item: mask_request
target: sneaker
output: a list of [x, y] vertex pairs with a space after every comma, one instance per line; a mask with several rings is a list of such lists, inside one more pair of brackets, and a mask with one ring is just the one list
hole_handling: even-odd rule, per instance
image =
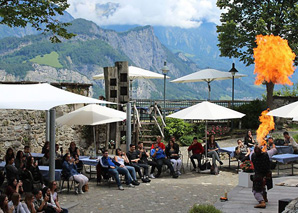
[[178, 178], [178, 175], [177, 174], [173, 174], [172, 177], [173, 178]]
[[152, 174], [151, 174], [148, 176], [152, 179], [155, 179], [155, 176]]
[[150, 180], [145, 178], [142, 178], [142, 182], [145, 183], [150, 182]]
[[78, 188], [75, 188], [75, 193], [76, 195], [80, 192], [78, 192]]
[[181, 175], [181, 172], [179, 171], [176, 172], [178, 173], [176, 174]]
[[219, 161], [220, 165], [223, 165], [223, 162], [221, 161]]
[[120, 190], [124, 190], [123, 186], [119, 186], [118, 189]]
[[127, 187], [135, 188], [135, 186], [134, 185], [130, 183], [130, 184], [127, 185]]
[[131, 183], [136, 186], [140, 185], [141, 184], [137, 181], [132, 181]]
[[83, 191], [79, 191], [79, 194], [84, 194], [84, 192]]

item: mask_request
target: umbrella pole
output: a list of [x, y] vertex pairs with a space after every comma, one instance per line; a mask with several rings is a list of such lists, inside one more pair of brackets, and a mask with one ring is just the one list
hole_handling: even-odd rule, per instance
[[93, 126], [93, 130], [94, 140], [94, 146], [95, 154], [94, 158], [96, 155], [97, 151], [96, 148], [97, 150], [96, 143], [96, 139], [95, 130], [95, 126]]
[[207, 82], [208, 86], [208, 101], [210, 101], [210, 96], [211, 90], [210, 81]]
[[207, 169], [207, 152], [208, 154], [207, 147], [207, 119], [205, 122], [205, 150], [206, 164], [206, 171]]

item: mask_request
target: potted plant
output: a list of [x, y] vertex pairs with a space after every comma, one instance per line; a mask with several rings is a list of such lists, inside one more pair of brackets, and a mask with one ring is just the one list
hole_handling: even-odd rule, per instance
[[252, 187], [252, 182], [250, 178], [251, 175], [253, 175], [254, 169], [253, 163], [249, 160], [245, 160], [240, 166], [241, 170], [242, 170], [239, 174], [239, 181], [238, 185], [240, 186], [247, 187]]

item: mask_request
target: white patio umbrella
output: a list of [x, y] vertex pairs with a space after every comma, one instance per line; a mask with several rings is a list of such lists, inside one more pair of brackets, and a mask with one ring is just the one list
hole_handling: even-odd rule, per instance
[[[132, 91], [132, 81], [136, 79], [164, 79], [164, 75], [137, 67], [133, 66], [129, 66], [128, 74], [129, 76], [130, 82], [131, 80], [130, 87], [130, 91]], [[93, 79], [98, 80], [103, 80], [104, 78], [104, 73], [93, 76]], [[166, 76], [166, 78], [171, 78], [168, 76]]]
[[[208, 100], [210, 100], [210, 94], [211, 90], [210, 83], [215, 80], [223, 80], [232, 79], [232, 74], [228, 72], [225, 72], [214, 69], [205, 69], [196, 72], [171, 81], [173, 83], [181, 83], [200, 82], [207, 82], [208, 86]], [[242, 74], [238, 74], [236, 73], [234, 77], [237, 78], [246, 77], [247, 75]]]
[[[128, 72], [129, 78], [130, 80], [141, 79], [139, 78], [150, 79], [163, 79], [165, 75], [157, 73], [147, 70], [137, 67], [133, 66], [129, 66], [129, 74]], [[104, 73], [93, 76], [93, 79], [98, 80], [103, 80], [104, 78]], [[167, 78], [169, 78], [168, 75]]]
[[[15, 109], [38, 110], [49, 110], [57, 106], [68, 104], [87, 103], [94, 103], [115, 104], [113, 103], [87, 97], [69, 92], [63, 90], [50, 85], [46, 83], [42, 83], [40, 84], [0, 84], [0, 109]], [[50, 181], [54, 180], [55, 178], [55, 128], [51, 128], [51, 134], [53, 136], [50, 142], [50, 161], [49, 170], [50, 174], [49, 177]]]
[[64, 125], [92, 125], [93, 127], [94, 138], [95, 152], [96, 150], [95, 129], [95, 125], [110, 123], [121, 121], [122, 121], [126, 119], [126, 113], [125, 113], [121, 111], [106, 107], [94, 104], [91, 104], [71, 112], [60, 117], [56, 119], [57, 124]]
[[[207, 101], [204, 101], [200, 103], [187, 108], [179, 111], [168, 116], [166, 117], [188, 120], [204, 120], [205, 122], [205, 142], [207, 146], [207, 121], [210, 120], [230, 119], [234, 119], [241, 118], [246, 115], [245, 114], [237, 112], [238, 111], [232, 110], [227, 108]], [[206, 150], [206, 157], [207, 155], [207, 148]]]
[[[298, 101], [293, 103], [292, 103], [278, 108], [270, 111], [266, 114], [269, 115], [278, 117], [289, 118], [293, 118], [298, 117]], [[297, 119], [298, 121], [298, 118]]]

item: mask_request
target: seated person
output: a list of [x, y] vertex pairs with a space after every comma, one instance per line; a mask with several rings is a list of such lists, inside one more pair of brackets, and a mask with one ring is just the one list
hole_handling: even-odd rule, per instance
[[54, 204], [59, 210], [58, 212], [68, 213], [68, 210], [66, 208], [62, 208], [60, 205], [59, 201], [58, 200], [58, 193], [56, 192], [57, 188], [57, 182], [55, 181], [51, 181], [49, 185], [50, 194], [49, 196], [49, 200], [51, 203], [51, 204], [55, 203]]
[[41, 165], [45, 166], [49, 166], [50, 158], [49, 160], [50, 156], [49, 150], [46, 150], [43, 157], [42, 157], [40, 161]]
[[139, 185], [135, 183], [128, 170], [122, 165], [121, 165], [115, 161], [112, 160], [108, 155], [108, 150], [106, 150], [103, 152], [103, 156], [100, 160], [100, 163], [102, 167], [107, 169], [110, 175], [112, 175], [115, 179], [118, 186], [119, 190], [124, 190], [119, 177], [119, 174], [121, 174], [125, 175], [126, 183], [129, 187], [134, 187], [134, 185], [132, 184]]
[[24, 146], [24, 155], [27, 157], [31, 156], [30, 149], [30, 147], [28, 146]]
[[15, 167], [14, 162], [14, 158], [13, 156], [9, 156], [11, 157], [7, 158], [6, 165], [5, 164], [6, 173], [6, 177], [8, 181], [8, 182], [14, 179], [20, 180], [19, 179], [19, 170]]
[[34, 181], [39, 182], [42, 184], [44, 184], [43, 177], [39, 169], [37, 161], [36, 162], [32, 156], [28, 158], [27, 157], [27, 162], [26, 169], [31, 172], [32, 176], [34, 180]]
[[20, 150], [20, 151], [17, 152], [16, 159], [14, 160], [15, 166], [17, 169], [21, 169], [25, 168], [26, 164], [26, 156], [22, 153], [24, 152]]
[[204, 152], [204, 148], [202, 147], [201, 143], [198, 142], [197, 137], [194, 137], [193, 139], [193, 143], [189, 146], [188, 151], [188, 152], [192, 151], [192, 154], [190, 158], [193, 166], [194, 167], [192, 171], [196, 171], [196, 165], [194, 159], [197, 159], [198, 163], [198, 168], [201, 168], [201, 157]]
[[153, 144], [154, 148], [152, 149], [151, 150], [151, 156], [155, 161], [157, 164], [158, 173], [157, 174], [155, 177], [158, 178], [160, 176], [162, 169], [162, 167], [164, 164], [167, 165], [170, 170], [170, 174], [171, 174], [173, 178], [177, 178], [178, 176], [174, 171], [173, 167], [170, 161], [171, 160], [166, 159], [166, 157], [165, 153], [161, 147], [159, 147], [157, 142], [154, 142]]
[[48, 141], [47, 140], [42, 148], [42, 153], [43, 155], [46, 151], [47, 150], [51, 149], [50, 148], [50, 142]]
[[[68, 213], [68, 210], [66, 209], [60, 208], [62, 207], [55, 205], [58, 203], [59, 206], [58, 200], [56, 203], [52, 195], [51, 190], [49, 187], [44, 187], [42, 190], [42, 192], [44, 200], [49, 200], [47, 201], [47, 205], [51, 211], [50, 212], [64, 213]], [[52, 210], [53, 208], [54, 210], [53, 212]]]
[[241, 139], [238, 139], [237, 141], [238, 145], [235, 149], [235, 157], [242, 162], [246, 161], [244, 160], [249, 160], [250, 153], [250, 149], [245, 145], [244, 144]]
[[268, 154], [270, 159], [271, 159], [273, 155], [277, 154], [278, 152], [275, 146], [274, 141], [272, 137], [269, 137], [267, 143], [266, 147], [265, 151], [266, 150]]
[[[121, 165], [125, 167], [122, 167], [128, 170], [134, 182], [135, 181], [137, 184], [136, 171], [134, 167], [129, 165], [129, 160], [126, 155], [125, 152], [121, 152], [123, 151], [119, 148], [117, 149], [116, 150], [116, 156], [114, 158], [115, 162], [119, 163]], [[142, 177], [141, 175], [140, 177]]]
[[14, 212], [17, 213], [31, 213], [25, 209], [23, 203], [21, 201], [21, 195], [19, 193], [15, 192], [16, 193], [13, 193], [11, 200], [8, 204], [8, 208], [11, 209], [13, 206], [14, 208]]
[[22, 194], [23, 192], [23, 188], [22, 186], [23, 184], [21, 180], [18, 181], [17, 179], [13, 179], [8, 182], [8, 185], [6, 189], [6, 192], [5, 192], [8, 197], [9, 200], [13, 199], [12, 198], [13, 193], [14, 193], [18, 192], [16, 193]]
[[67, 176], [70, 180], [74, 180], [79, 183], [78, 192], [79, 194], [83, 194], [83, 190], [82, 189], [84, 185], [88, 184], [89, 179], [88, 179], [85, 175], [78, 173], [76, 164], [75, 163], [73, 157], [71, 160], [69, 153], [66, 153], [63, 157], [63, 162], [62, 167], [63, 171]]
[[76, 155], [80, 156], [80, 150], [76, 146], [75, 142], [71, 142], [69, 148], [68, 148], [70, 156], [74, 156], [74, 154], [78, 154]]
[[289, 145], [292, 146], [295, 154], [298, 154], [298, 145], [294, 139], [292, 139], [294, 138], [290, 136], [288, 132], [284, 132], [283, 134], [285, 139], [285, 145]]
[[181, 170], [182, 162], [179, 155], [179, 145], [175, 143], [175, 139], [176, 138], [172, 137], [169, 143], [166, 148], [165, 152], [168, 159], [170, 159], [170, 160], [173, 165], [174, 172], [179, 175], [181, 175], [180, 168]]
[[150, 156], [148, 152], [146, 150], [143, 145], [143, 142], [139, 142], [138, 145], [138, 149], [137, 151], [139, 155], [140, 161], [139, 159], [139, 163], [144, 164], [151, 166], [151, 169], [149, 177], [153, 179], [155, 178], [154, 175], [154, 171], [157, 165], [155, 161], [149, 161], [148, 158]]
[[[136, 149], [135, 151], [135, 146], [134, 144], [130, 144], [130, 148], [128, 152], [127, 153], [127, 157], [129, 161], [131, 166], [133, 166], [138, 173], [140, 178], [141, 178], [143, 182], [150, 182], [149, 178], [148, 177], [148, 171], [149, 169], [147, 164], [142, 164], [140, 161], [139, 153]], [[141, 169], [142, 167], [144, 170], [144, 174], [142, 174]]]
[[256, 142], [253, 138], [251, 131], [252, 130], [248, 130], [246, 136], [244, 138], [244, 145], [246, 145], [248, 147], [253, 147], [256, 143]]
[[[165, 150], [165, 146], [163, 142], [161, 142], [162, 138], [161, 136], [157, 136], [156, 141], [158, 147], [160, 147], [164, 152]], [[154, 144], [152, 144], [151, 149], [151, 151], [154, 147]]]
[[46, 194], [44, 200], [42, 196], [42, 191], [38, 189], [34, 189], [33, 191], [34, 197], [34, 202], [33, 200], [34, 207], [37, 213], [42, 212], [48, 213], [50, 212], [54, 212], [55, 210], [49, 206], [47, 204], [49, 200], [49, 198]]
[[3, 161], [4, 160], [6, 163], [10, 157], [16, 158], [15, 157], [15, 156], [14, 152], [12, 148], [8, 148], [6, 152], [6, 156], [5, 154]]
[[36, 212], [33, 201], [34, 201], [34, 195], [30, 192], [28, 193], [26, 193], [25, 198], [23, 205], [24, 208], [26, 212], [31, 213], [36, 213]]
[[220, 164], [221, 166], [223, 163], [220, 159], [218, 152], [219, 147], [216, 141], [215, 142], [215, 138], [214, 135], [211, 135], [210, 134], [209, 139], [207, 143], [207, 155], [208, 157], [212, 157], [212, 165], [215, 166], [216, 164], [216, 159]]
[[60, 154], [59, 151], [59, 145], [57, 144], [55, 144], [55, 159], [61, 159], [62, 161], [63, 155], [63, 149], [61, 146], [60, 150]]
[[14, 211], [14, 206], [12, 206], [9, 210], [8, 205], [8, 199], [7, 195], [3, 194], [1, 194], [0, 197], [0, 213], [13, 213]]

